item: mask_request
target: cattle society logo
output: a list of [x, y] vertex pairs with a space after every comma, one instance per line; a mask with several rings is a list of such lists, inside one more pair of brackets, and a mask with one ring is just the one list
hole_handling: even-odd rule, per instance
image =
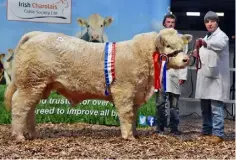
[[20, 0], [8, 0], [7, 5], [7, 16], [8, 20], [30, 21], [37, 22], [61, 23], [71, 23], [71, 0]]

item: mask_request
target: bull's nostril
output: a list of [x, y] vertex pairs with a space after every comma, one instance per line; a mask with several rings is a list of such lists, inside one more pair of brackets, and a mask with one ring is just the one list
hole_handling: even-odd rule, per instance
[[183, 62], [186, 62], [184, 63], [188, 62], [188, 59], [183, 59]]

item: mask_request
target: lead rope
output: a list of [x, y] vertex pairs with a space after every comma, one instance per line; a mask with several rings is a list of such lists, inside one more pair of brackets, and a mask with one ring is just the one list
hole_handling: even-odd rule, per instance
[[200, 68], [201, 70], [202, 64], [200, 57], [199, 51], [199, 47], [196, 47], [196, 71], [197, 73]]

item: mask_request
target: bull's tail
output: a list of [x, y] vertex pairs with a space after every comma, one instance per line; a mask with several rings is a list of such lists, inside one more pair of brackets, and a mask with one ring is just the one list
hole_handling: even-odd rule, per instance
[[27, 33], [24, 35], [23, 35], [18, 44], [15, 50], [15, 52], [16, 54], [20, 46], [24, 44], [26, 42], [33, 37], [37, 36], [39, 34], [43, 32], [39, 31], [33, 31], [28, 33]]
[[[13, 95], [16, 91], [17, 87], [16, 86], [14, 83], [15, 82], [10, 82], [10, 85], [9, 83], [5, 92], [4, 99], [5, 106], [8, 111], [11, 110], [12, 104], [12, 99]], [[23, 35], [18, 44], [15, 50], [14, 54], [18, 54], [17, 53], [20, 47], [21, 46], [25, 43], [30, 39], [33, 37], [37, 36], [39, 34], [43, 32], [37, 31], [32, 31], [34, 32], [30, 32], [24, 35]]]
[[17, 88], [16, 87], [14, 83], [12, 82], [10, 82], [10, 83], [7, 87], [5, 91], [4, 100], [5, 106], [7, 111], [10, 111], [12, 106], [12, 99], [13, 95], [16, 91]]

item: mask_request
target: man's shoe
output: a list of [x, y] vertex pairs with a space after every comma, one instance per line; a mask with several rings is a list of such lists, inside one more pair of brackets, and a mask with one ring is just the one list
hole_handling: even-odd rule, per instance
[[157, 130], [155, 132], [156, 134], [160, 134], [161, 136], [164, 132], [164, 126], [157, 126]]
[[181, 131], [177, 130], [172, 130], [169, 132], [175, 135], [181, 135], [183, 133]]
[[216, 136], [212, 136], [207, 139], [210, 143], [217, 144], [223, 141], [223, 138]]
[[211, 136], [211, 134], [199, 134], [201, 135], [197, 137], [197, 140], [202, 140], [209, 139]]
[[159, 126], [158, 129], [160, 132], [164, 132], [164, 126]]
[[161, 135], [165, 135], [163, 134], [165, 133], [159, 130], [157, 130], [156, 129], [155, 134]]
[[212, 136], [211, 134], [201, 134], [200, 137], [203, 138], [208, 138]]

